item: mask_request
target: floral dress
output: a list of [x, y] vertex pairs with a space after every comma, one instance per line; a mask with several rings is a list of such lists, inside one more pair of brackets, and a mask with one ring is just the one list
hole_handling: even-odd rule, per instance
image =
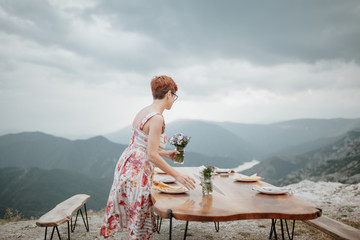
[[[123, 152], [115, 168], [114, 179], [110, 192], [106, 208], [102, 227], [99, 233], [106, 238], [114, 234], [116, 230], [121, 230], [126, 227], [129, 231], [129, 239], [149, 239], [156, 228], [155, 217], [153, 211], [153, 203], [151, 197], [151, 188], [154, 171], [154, 165], [148, 160], [147, 153], [148, 136], [142, 131], [146, 122], [154, 116], [161, 113], [152, 112], [143, 119], [138, 127], [134, 127], [130, 144]], [[163, 133], [160, 137], [160, 148], [165, 148], [166, 144], [166, 135]], [[165, 124], [163, 124], [163, 131], [164, 133]]]

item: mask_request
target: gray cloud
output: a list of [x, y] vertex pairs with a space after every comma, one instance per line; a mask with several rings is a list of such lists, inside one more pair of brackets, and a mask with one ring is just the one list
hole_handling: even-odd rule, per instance
[[[173, 119], [191, 117], [202, 119], [210, 118], [214, 104], [221, 109], [221, 116], [241, 121], [238, 108], [245, 108], [249, 120], [259, 118], [253, 111], [254, 107], [261, 109], [264, 105], [261, 118], [277, 109], [279, 118], [299, 116], [292, 112], [291, 104], [303, 104], [304, 117], [321, 116], [330, 117], [331, 110], [338, 117], [346, 110], [347, 116], [354, 116], [355, 112], [359, 112], [358, 97], [360, 89], [360, 43], [360, 3], [356, 1], [335, 1], [331, 0], [307, 1], [182, 1], [139, 0], [129, 1], [105, 0], [64, 1], [50, 0], [0, 0], [0, 107], [7, 116], [1, 120], [4, 128], [16, 128], [15, 123], [20, 125], [23, 119], [28, 118], [26, 130], [39, 121], [39, 126], [48, 126], [47, 130], [59, 124], [55, 122], [56, 117], [67, 115], [68, 126], [75, 123], [71, 116], [75, 116], [83, 132], [87, 128], [92, 129], [95, 124], [87, 120], [105, 121], [106, 117], [98, 118], [96, 112], [102, 110], [102, 115], [112, 119], [121, 118], [122, 124], [130, 122], [134, 107], [141, 107], [151, 96], [149, 92], [149, 81], [154, 75], [167, 74], [174, 77], [180, 87], [178, 106], [182, 109]], [[114, 116], [119, 103], [132, 102], [122, 106], [119, 115]], [[54, 117], [47, 120], [42, 116], [45, 112]], [[193, 114], [197, 116], [184, 116], [183, 113]], [[37, 112], [32, 111], [30, 107], [37, 107]], [[308, 104], [312, 107], [307, 116]], [[85, 122], [80, 116], [87, 115]], [[44, 87], [44, 92], [38, 90]]]
[[191, 3], [183, 1], [159, 2], [141, 2], [141, 5], [135, 4], [122, 4], [117, 1], [103, 2], [97, 9], [105, 14], [113, 14], [119, 26], [124, 26], [129, 30], [145, 32], [172, 51], [179, 53], [184, 53], [184, 56], [201, 54], [210, 57], [228, 57], [249, 59], [254, 62], [271, 64], [292, 61], [308, 61], [313, 62], [320, 59], [343, 59], [347, 61], [355, 60], [359, 62], [359, 51], [360, 29], [358, 22], [360, 22], [360, 3], [356, 1], [341, 2], [337, 1], [230, 1], [223, 2], [217, 1], [196, 1]]
[[[101, 50], [110, 39], [105, 38], [97, 48], [84, 44], [83, 39], [71, 39], [73, 19], [68, 18], [52, 5], [44, 1], [33, 1], [1, 1], [1, 7], [8, 15], [17, 18], [18, 22], [2, 19], [1, 27], [3, 31], [31, 39], [43, 45], [56, 45], [83, 55], [106, 62], [110, 66], [121, 69], [133, 69], [137, 71], [145, 71], [164, 66], [178, 66], [178, 59], [198, 58], [198, 62], [214, 58], [235, 58], [246, 59], [257, 64], [263, 65], [302, 61], [309, 62], [326, 59], [340, 59], [359, 62], [360, 46], [360, 3], [356, 1], [249, 1], [195, 1], [191, 2], [183, 1], [118, 1], [114, 0], [102, 1], [92, 7], [81, 9], [69, 8], [62, 11], [69, 15], [73, 15], [90, 25], [94, 23], [94, 16], [104, 17], [110, 24], [114, 32], [141, 33], [149, 39], [142, 51], [135, 54], [127, 54], [117, 51], [109, 52]], [[121, 34], [118, 39], [121, 45]]]

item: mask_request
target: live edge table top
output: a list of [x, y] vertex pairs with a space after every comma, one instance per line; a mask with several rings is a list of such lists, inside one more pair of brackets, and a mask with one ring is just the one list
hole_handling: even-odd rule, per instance
[[296, 197], [296, 195], [268, 195], [252, 190], [252, 186], [272, 186], [264, 181], [250, 182], [235, 182], [231, 173], [227, 177], [215, 175], [213, 181], [213, 194], [209, 196], [203, 196], [200, 184], [198, 168], [194, 167], [178, 167], [175, 169], [196, 179], [197, 181], [195, 189], [182, 194], [167, 194], [152, 190], [152, 197], [154, 204], [154, 210], [160, 217], [167, 218], [170, 209], [175, 219], [189, 221], [227, 221], [251, 219], [278, 219], [307, 220], [314, 219], [321, 216], [321, 210], [311, 203], [307, 202]]

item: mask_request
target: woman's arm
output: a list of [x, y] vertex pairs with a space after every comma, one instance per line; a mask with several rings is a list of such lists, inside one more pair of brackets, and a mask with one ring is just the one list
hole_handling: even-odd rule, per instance
[[179, 154], [179, 152], [175, 150], [159, 150], [159, 155], [163, 157], [165, 157], [169, 159], [174, 160], [175, 155], [178, 154]]
[[178, 181], [182, 184], [189, 189], [195, 189], [195, 180], [188, 176], [180, 173], [173, 168], [160, 156], [159, 151], [159, 142], [160, 136], [162, 132], [163, 120], [162, 116], [156, 115], [150, 119], [147, 124], [149, 124], [149, 137], [147, 151], [148, 156], [149, 160], [162, 170], [172, 176]]

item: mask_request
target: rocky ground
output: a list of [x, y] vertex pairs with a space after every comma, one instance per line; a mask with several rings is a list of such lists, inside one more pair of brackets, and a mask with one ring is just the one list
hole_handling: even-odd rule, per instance
[[[296, 184], [289, 185], [294, 191], [296, 196], [305, 200], [312, 202], [323, 209], [323, 214], [357, 228], [360, 229], [360, 183], [352, 185], [336, 183], [322, 182], [316, 183], [306, 180]], [[188, 240], [210, 239], [264, 239], [268, 238], [270, 227], [270, 220], [250, 220], [248, 221], [220, 222], [220, 232], [215, 231], [214, 223], [190, 222], [187, 237]], [[36, 220], [26, 220], [28, 221], [0, 222], [0, 240], [23, 239], [44, 239], [44, 229], [36, 226]], [[77, 226], [74, 233], [72, 233], [72, 239], [86, 240], [89, 239], [103, 239], [99, 237], [99, 229], [101, 225], [103, 213], [99, 212], [91, 213], [89, 215], [90, 227], [90, 231], [87, 233], [81, 221]], [[295, 231], [296, 239], [332, 239], [332, 238], [313, 228], [299, 221], [297, 221]], [[185, 226], [185, 222], [174, 220], [173, 235], [173, 239], [183, 239]], [[152, 236], [154, 240], [163, 240], [168, 239], [169, 220], [164, 219], [162, 225], [160, 234], [156, 233]], [[120, 232], [110, 239], [127, 239], [127, 232]], [[67, 227], [64, 223], [59, 229], [62, 236], [66, 239], [67, 233]]]

